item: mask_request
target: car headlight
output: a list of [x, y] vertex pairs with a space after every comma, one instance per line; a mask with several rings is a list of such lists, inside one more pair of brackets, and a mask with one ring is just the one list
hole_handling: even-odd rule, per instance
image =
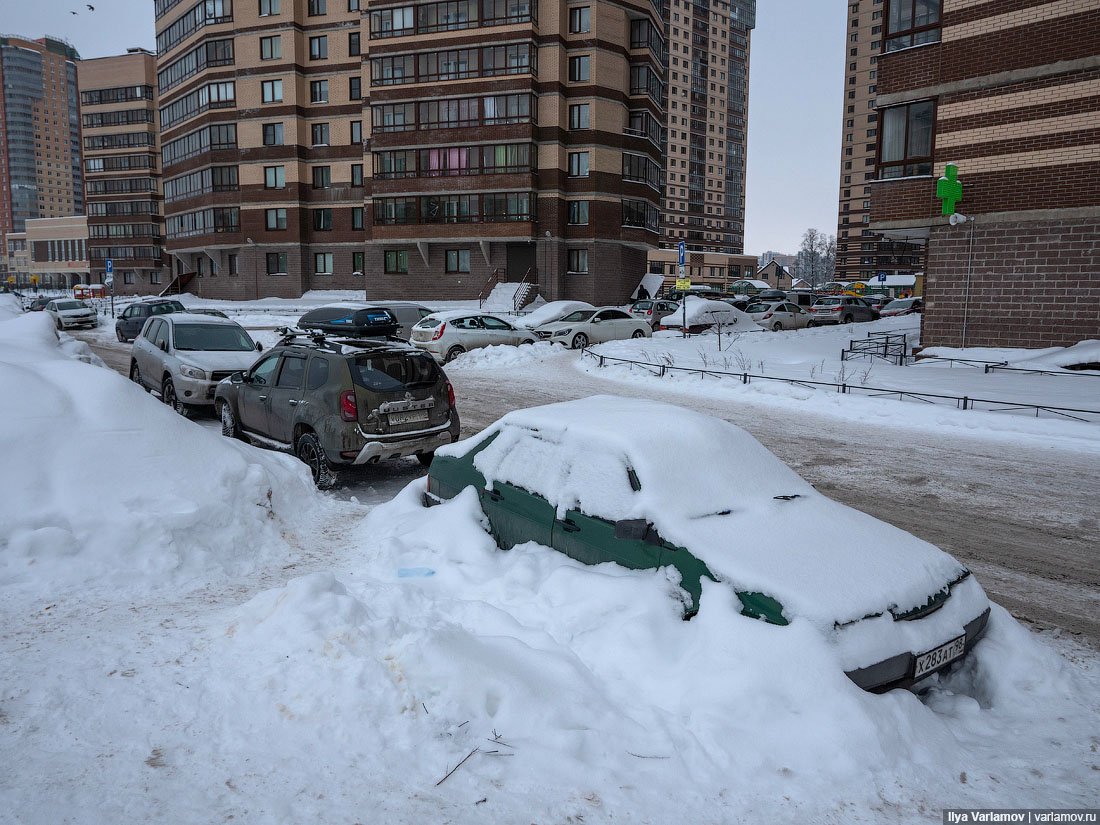
[[180, 365], [180, 372], [183, 376], [199, 380], [206, 380], [206, 374], [203, 370], [187, 365]]
[[568, 335], [571, 331], [571, 327], [566, 329], [562, 329], [554, 332], [553, 335], [555, 337]]

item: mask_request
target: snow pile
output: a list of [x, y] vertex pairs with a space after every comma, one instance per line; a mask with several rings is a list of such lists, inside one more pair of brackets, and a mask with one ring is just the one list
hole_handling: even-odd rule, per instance
[[23, 314], [22, 305], [18, 297], [9, 293], [0, 294], [0, 322]]
[[[751, 316], [722, 301], [711, 300], [689, 295], [685, 297], [686, 309], [686, 324], [689, 328], [699, 326], [721, 324], [725, 330], [732, 328], [734, 332], [740, 329], [755, 331], [759, 328]], [[661, 321], [661, 326], [680, 328], [684, 325], [685, 307], [683, 303], [672, 315], [664, 316]]]
[[545, 303], [529, 313], [516, 320], [516, 325], [531, 329], [546, 323], [551, 323], [559, 320], [566, 315], [576, 310], [589, 309], [594, 309], [594, 305], [581, 301], [562, 300]]
[[534, 343], [516, 346], [510, 345], [496, 345], [469, 350], [447, 364], [446, 368], [447, 372], [461, 372], [465, 370], [511, 368], [535, 364], [562, 352], [561, 348], [548, 341], [539, 341]]
[[6, 491], [0, 503], [0, 582], [51, 589], [97, 582], [106, 586], [142, 583], [151, 587], [174, 587], [216, 571], [248, 569], [258, 557], [281, 546], [279, 519], [298, 513], [317, 497], [304, 467], [291, 458], [249, 447], [185, 420], [116, 373], [78, 361], [60, 345], [48, 314], [33, 313], [0, 322], [0, 420], [5, 422], [3, 474]]
[[[936, 683], [923, 702], [907, 691], [878, 696], [861, 692], [844, 676], [835, 652], [816, 628], [801, 619], [784, 628], [748, 619], [709, 582], [698, 617], [684, 623], [665, 573], [603, 565], [591, 568], [534, 543], [503, 552], [494, 546], [472, 488], [436, 508], [422, 507], [423, 482], [413, 482], [393, 501], [374, 510], [357, 530], [359, 555], [341, 575], [315, 574], [259, 595], [227, 616], [223, 638], [203, 661], [205, 710], [195, 719], [186, 708], [193, 760], [211, 759], [213, 777], [232, 776], [236, 787], [270, 775], [263, 799], [268, 810], [303, 805], [311, 817], [331, 820], [367, 805], [388, 822], [451, 821], [715, 822], [804, 821], [823, 811], [842, 812], [843, 821], [879, 822], [884, 805], [906, 821], [918, 821], [917, 808], [963, 805], [1083, 805], [1094, 799], [1096, 674], [1082, 674], [1036, 642], [997, 607], [987, 637], [957, 672]], [[1057, 785], [1030, 770], [1036, 764], [1059, 779]], [[435, 575], [402, 577], [409, 568]]]
[[1086, 340], [1069, 347], [1057, 348], [1050, 352], [1029, 358], [1020, 360], [1012, 359], [1011, 363], [1015, 366], [1026, 368], [1040, 368], [1044, 369], [1072, 367], [1082, 365], [1093, 365], [1091, 369], [1096, 369], [1096, 365], [1100, 365], [1100, 340]]

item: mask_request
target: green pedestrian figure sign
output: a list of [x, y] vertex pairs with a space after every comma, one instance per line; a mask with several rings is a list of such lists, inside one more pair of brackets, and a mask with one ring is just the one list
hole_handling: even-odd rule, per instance
[[957, 180], [958, 172], [956, 164], [946, 164], [945, 173], [937, 182], [936, 195], [942, 202], [941, 215], [948, 216], [954, 214], [956, 204], [962, 200], [962, 183]]

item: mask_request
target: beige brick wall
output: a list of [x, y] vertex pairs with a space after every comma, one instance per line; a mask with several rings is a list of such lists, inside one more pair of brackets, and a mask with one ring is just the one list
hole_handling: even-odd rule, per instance
[[1100, 9], [1100, 0], [1055, 0], [1049, 2], [952, 26], [945, 26], [942, 31], [942, 42], [962, 39], [1028, 25], [1038, 22]]

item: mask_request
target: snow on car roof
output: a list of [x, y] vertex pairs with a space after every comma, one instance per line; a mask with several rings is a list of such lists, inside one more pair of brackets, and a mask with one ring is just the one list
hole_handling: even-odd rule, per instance
[[[964, 571], [958, 562], [934, 546], [879, 520], [826, 498], [739, 427], [704, 414], [655, 401], [605, 396], [592, 397], [511, 412], [477, 436], [438, 450], [437, 454], [461, 456], [496, 432], [498, 437], [473, 458], [488, 485], [502, 480], [544, 496], [563, 518], [569, 508], [611, 520], [642, 518], [652, 522], [664, 539], [693, 553], [739, 591], [761, 592], [780, 600], [790, 615], [806, 616], [824, 629], [896, 607], [905, 610], [922, 604]], [[642, 489], [634, 491], [628, 470], [633, 469]]]
[[472, 309], [467, 310], [447, 310], [433, 313], [429, 316], [425, 316], [443, 321], [447, 321], [458, 318], [477, 316], [486, 317], [493, 317], [509, 323], [511, 319], [504, 317], [502, 313]]
[[224, 325], [241, 326], [237, 322], [232, 319], [211, 315], [192, 313], [169, 313], [158, 317], [169, 318], [174, 324], [181, 325], [191, 325], [195, 324], [208, 325]]

